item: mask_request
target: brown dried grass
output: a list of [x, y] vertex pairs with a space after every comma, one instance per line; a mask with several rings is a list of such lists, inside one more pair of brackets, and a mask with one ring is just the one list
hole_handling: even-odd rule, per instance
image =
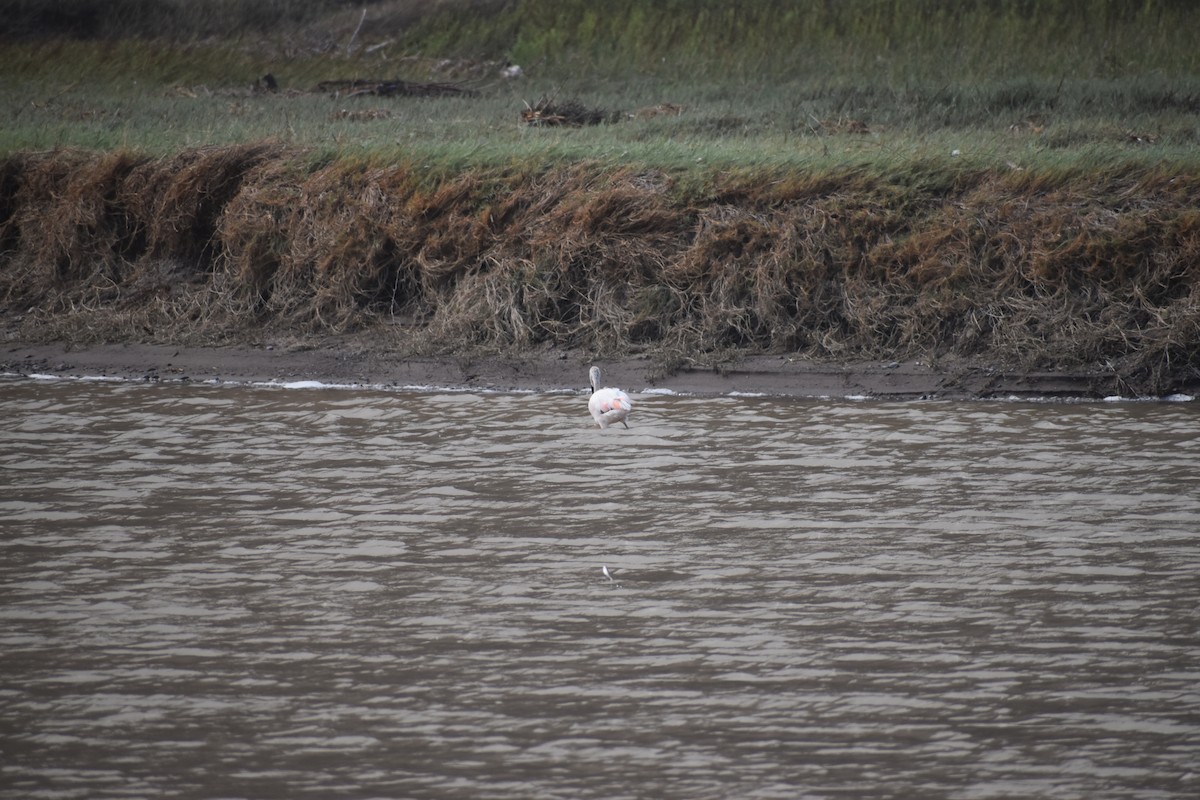
[[1200, 176], [1109, 175], [1048, 178], [981, 173], [935, 189], [865, 175], [724, 176], [705, 192], [682, 197], [668, 175], [587, 164], [543, 170], [476, 172], [431, 182], [405, 167], [338, 161], [310, 168], [294, 153], [269, 144], [188, 152], [154, 162], [124, 154], [45, 153], [10, 158], [1, 165], [0, 294], [7, 308], [26, 313], [27, 333], [62, 337], [186, 339], [236, 337], [265, 325], [292, 331], [403, 330], [397, 346], [419, 350], [499, 349], [550, 344], [612, 354], [647, 351], [670, 363], [713, 362], [736, 352], [784, 352], [838, 359], [969, 357], [1026, 369], [1108, 369], [1143, 391], [1159, 392], [1200, 373]]

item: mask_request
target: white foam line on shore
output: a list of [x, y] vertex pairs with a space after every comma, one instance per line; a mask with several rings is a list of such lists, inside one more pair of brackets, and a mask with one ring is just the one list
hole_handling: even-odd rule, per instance
[[[275, 381], [227, 380], [215, 377], [203, 380], [163, 379], [152, 381], [140, 378], [100, 375], [59, 375], [47, 373], [26, 373], [0, 372], [0, 378], [49, 382], [56, 381], [90, 383], [121, 383], [155, 385], [243, 386], [295, 390], [361, 390], [389, 392], [485, 394], [562, 395], [581, 394], [580, 390], [569, 388], [538, 390], [531, 389], [449, 386], [425, 384], [341, 383], [312, 380]], [[1075, 397], [1054, 397], [1012, 394], [1002, 397], [981, 397], [963, 402], [1015, 402], [1057, 404], [1118, 403], [1187, 403], [1197, 401], [1196, 396], [1184, 392], [1155, 397], [1129, 397], [1114, 395], [1101, 398]], [[839, 399], [852, 402], [879, 400], [890, 401], [887, 397], [859, 394], [839, 396], [825, 394], [794, 396], [801, 400], [822, 400]], [[652, 397], [694, 397], [699, 395], [663, 387], [648, 387], [634, 394]], [[734, 398], [792, 397], [788, 395], [734, 390], [719, 396]], [[933, 396], [920, 401], [943, 402], [947, 399]], [[915, 402], [914, 398], [894, 402]]]
[[348, 384], [330, 383], [314, 380], [300, 380], [294, 381], [282, 382], [278, 384], [281, 388], [292, 389], [315, 389], [338, 388], [356, 388], [359, 384]]
[[[224, 381], [229, 385], [245, 385], [262, 388], [297, 390], [343, 390], [398, 391], [421, 393], [479, 394], [538, 394], [536, 390], [512, 388], [508, 389], [485, 387], [442, 386], [429, 384], [342, 383], [313, 380], [273, 381], [250, 381], [246, 382]], [[544, 394], [559, 393], [570, 393], [574, 391], [554, 389], [543, 392]]]
[[15, 373], [3, 373], [4, 377], [26, 378], [37, 381], [67, 381], [117, 383], [126, 382], [127, 379], [115, 376], [92, 376], [88, 375], [80, 376], [66, 376], [50, 374], [36, 373], [23, 374]]
[[268, 381], [224, 381], [228, 385], [242, 385], [260, 388], [295, 390], [305, 391], [316, 390], [369, 390], [378, 391], [399, 390], [430, 391], [433, 387], [400, 387], [383, 384], [328, 382], [316, 380], [304, 380], [284, 381], [270, 380]]

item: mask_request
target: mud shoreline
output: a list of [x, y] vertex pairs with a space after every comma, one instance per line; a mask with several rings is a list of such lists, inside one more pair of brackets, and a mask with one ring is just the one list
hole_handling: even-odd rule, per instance
[[[1134, 396], [1114, 373], [1004, 371], [981, 364], [902, 362], [823, 363], [782, 356], [754, 355], [716, 369], [684, 367], [666, 375], [649, 358], [637, 357], [619, 362], [589, 361], [584, 353], [557, 350], [502, 357], [414, 357], [397, 354], [351, 337], [300, 347], [268, 344], [202, 347], [144, 344], [97, 344], [73, 346], [67, 344], [9, 341], [0, 346], [0, 373], [15, 375], [50, 375], [62, 377], [100, 377], [147, 382], [289, 383], [303, 381], [396, 388], [431, 387], [492, 391], [527, 391], [542, 392], [583, 390], [589, 363], [601, 364], [610, 382], [636, 392], [655, 390], [702, 396], [738, 393], [801, 397], [866, 397], [891, 400], [1023, 398], [1040, 399], [1095, 399]], [[1185, 394], [1200, 394], [1200, 384], [1179, 388]]]

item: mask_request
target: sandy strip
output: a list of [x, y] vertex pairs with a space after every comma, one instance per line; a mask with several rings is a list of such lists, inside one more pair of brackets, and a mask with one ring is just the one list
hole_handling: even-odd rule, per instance
[[[9, 341], [0, 347], [0, 372], [18, 375], [40, 374], [67, 377], [109, 377], [135, 381], [280, 382], [313, 381], [393, 387], [437, 387], [508, 391], [560, 391], [585, 389], [588, 362], [578, 353], [560, 352], [501, 358], [407, 358], [352, 343], [326, 344], [309, 349], [287, 349], [273, 346], [185, 347], [138, 344], [66, 345]], [[1125, 394], [1114, 375], [1054, 373], [1010, 373], [976, 365], [932, 366], [918, 362], [829, 364], [778, 356], [750, 356], [723, 370], [685, 368], [664, 376], [650, 359], [641, 357], [619, 362], [597, 362], [605, 371], [605, 382], [633, 391], [664, 390], [694, 395], [761, 394], [777, 396], [970, 399], [1008, 397], [1097, 399]]]

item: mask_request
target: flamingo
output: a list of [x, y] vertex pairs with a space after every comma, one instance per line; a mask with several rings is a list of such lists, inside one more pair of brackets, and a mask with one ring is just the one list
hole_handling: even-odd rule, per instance
[[624, 391], [614, 388], [600, 388], [601, 376], [599, 367], [593, 365], [589, 371], [589, 375], [592, 391], [588, 406], [591, 415], [602, 430], [619, 421], [625, 428], [629, 427], [625, 421], [632, 408], [632, 404], [629, 397]]

